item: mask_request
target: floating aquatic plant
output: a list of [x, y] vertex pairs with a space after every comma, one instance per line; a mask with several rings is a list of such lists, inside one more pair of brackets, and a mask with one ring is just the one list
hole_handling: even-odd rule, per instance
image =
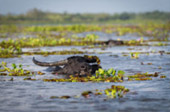
[[92, 41], [92, 42], [99, 38], [97, 35], [93, 34], [88, 34], [88, 36], [87, 34], [85, 38], [82, 39], [85, 41]]
[[104, 78], [109, 77], [113, 77], [113, 78], [122, 80], [123, 79], [123, 75], [126, 73], [124, 71], [120, 70], [116, 73], [116, 70], [112, 68], [111, 68], [107, 70], [106, 70], [99, 68], [100, 69], [96, 71], [96, 77], [100, 77]]
[[161, 78], [165, 78], [167, 77], [163, 75], [161, 76], [159, 77]]
[[76, 77], [71, 75], [70, 78], [64, 79], [59, 78], [51, 79], [45, 79], [42, 81], [49, 82], [90, 82], [88, 81], [95, 82], [121, 82], [123, 81], [124, 73], [126, 72], [119, 70], [117, 73], [112, 67], [111, 69], [105, 70], [101, 69], [97, 70], [95, 75], [84, 77]]
[[14, 47], [10, 46], [7, 48], [1, 48], [0, 46], [0, 58], [8, 58], [15, 57], [20, 54], [22, 53], [22, 51], [20, 47]]
[[105, 93], [108, 98], [114, 98], [119, 97], [119, 98], [123, 97], [123, 95], [127, 93], [128, 91], [129, 93], [129, 89], [125, 88], [124, 86], [120, 86], [112, 85], [111, 88], [108, 88], [104, 90]]
[[139, 57], [139, 52], [131, 52], [130, 54], [132, 59], [138, 59]]
[[7, 58], [20, 57], [22, 55], [41, 55], [45, 56], [52, 55], [62, 55], [77, 54], [84, 54], [86, 53], [91, 54], [95, 52], [78, 51], [80, 50], [74, 49], [68, 50], [58, 51], [54, 51], [50, 52], [46, 51], [42, 51], [34, 52], [36, 51], [32, 52], [23, 52], [21, 48], [16, 49], [14, 48], [13, 48], [10, 47], [6, 49], [2, 48], [2, 50], [0, 47], [0, 58]]
[[0, 70], [4, 70], [2, 71], [7, 73], [0, 73], [2, 74], [6, 74], [7, 75], [8, 73], [8, 76], [28, 76], [33, 74], [35, 73], [27, 70], [25, 70], [23, 69], [21, 63], [18, 67], [14, 62], [11, 66], [13, 67], [11, 68], [7, 67], [7, 63], [3, 62], [2, 62], [1, 66], [4, 68]]
[[139, 81], [152, 80], [151, 76], [152, 77], [158, 77], [159, 76], [157, 72], [156, 72], [153, 74], [148, 74], [147, 72], [145, 73], [141, 74], [143, 73], [138, 73], [134, 75], [131, 75], [127, 76], [129, 81], [133, 81], [134, 80]]
[[[88, 91], [86, 91], [82, 92], [81, 95], [82, 96], [85, 98], [88, 98], [97, 96], [101, 95], [99, 96], [103, 95], [103, 96], [105, 95], [108, 99], [121, 98], [127, 93], [130, 91], [130, 90], [124, 87], [125, 86], [115, 85], [110, 86], [112, 87], [102, 90]], [[76, 98], [81, 98], [77, 95], [75, 96], [59, 96], [61, 97], [55, 96], [51, 96], [50, 99], [54, 99], [58, 98], [61, 99]]]
[[59, 97], [55, 96], [51, 96], [50, 99], [57, 99], [55, 98], [64, 99], [68, 99], [72, 97], [70, 96], [63, 96]]

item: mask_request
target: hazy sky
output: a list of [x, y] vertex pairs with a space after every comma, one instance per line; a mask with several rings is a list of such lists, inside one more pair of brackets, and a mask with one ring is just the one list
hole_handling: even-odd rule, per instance
[[41, 9], [41, 10], [45, 11], [58, 12], [62, 12], [66, 11], [72, 13], [82, 13], [87, 12], [94, 13], [99, 12], [112, 13], [118, 12], [116, 13], [123, 12], [143, 12], [156, 10], [165, 11], [169, 11], [170, 13], [170, 0], [0, 0], [0, 14], [12, 13], [17, 14], [24, 13], [29, 10], [35, 8]]

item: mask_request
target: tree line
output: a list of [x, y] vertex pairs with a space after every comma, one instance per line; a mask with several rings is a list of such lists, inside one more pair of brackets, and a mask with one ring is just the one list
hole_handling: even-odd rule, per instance
[[6, 14], [4, 15], [0, 14], [0, 23], [11, 22], [11, 23], [18, 22], [33, 22], [31, 21], [37, 22], [62, 23], [94, 23], [111, 22], [117, 20], [123, 20], [121, 21], [132, 20], [156, 20], [169, 21], [170, 19], [170, 12], [165, 12], [157, 11], [138, 13], [129, 13], [125, 12], [117, 14], [99, 13], [66, 13], [68, 12], [61, 13], [57, 13], [42, 11], [38, 9], [35, 8], [30, 10], [24, 14], [17, 14], [19, 15], [11, 14]]

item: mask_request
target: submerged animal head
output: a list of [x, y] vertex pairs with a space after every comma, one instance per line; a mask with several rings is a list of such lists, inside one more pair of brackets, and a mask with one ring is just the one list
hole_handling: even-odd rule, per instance
[[[94, 74], [96, 70], [97, 70], [102, 67], [98, 64], [100, 64], [100, 59], [96, 56], [90, 56], [86, 55], [84, 56], [73, 56], [68, 58], [64, 60], [54, 62], [46, 63], [48, 62], [43, 62], [37, 61], [33, 56], [33, 61], [36, 65], [43, 66], [62, 66], [64, 67], [57, 71], [54, 71], [59, 74], [75, 75], [80, 76], [85, 75], [89, 75]], [[96, 64], [93, 63], [98, 63]], [[90, 64], [91, 63], [93, 64]]]

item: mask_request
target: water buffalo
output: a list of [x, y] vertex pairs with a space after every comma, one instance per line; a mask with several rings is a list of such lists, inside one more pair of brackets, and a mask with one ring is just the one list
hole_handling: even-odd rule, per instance
[[125, 43], [121, 40], [109, 40], [105, 43], [108, 45], [123, 45]]
[[[69, 75], [82, 76], [86, 76], [94, 74], [96, 70], [99, 70], [97, 69], [101, 68], [100, 63], [100, 61], [98, 57], [96, 56], [90, 56], [84, 55], [86, 56], [73, 56], [61, 61], [53, 62], [50, 63], [37, 61], [34, 57], [33, 57], [32, 61], [37, 65], [42, 66], [46, 66], [50, 67], [54, 66], [56, 67], [55, 71], [52, 72], [56, 74]], [[59, 67], [62, 66], [64, 67]]]
[[109, 40], [102, 43], [109, 46], [122, 45], [125, 43], [123, 41], [119, 40]]
[[110, 47], [113, 46], [117, 46], [124, 45], [124, 41], [120, 40], [113, 40], [112, 39], [105, 41], [101, 41], [97, 43], [94, 44], [97, 45], [102, 45], [106, 47], [106, 46]]

